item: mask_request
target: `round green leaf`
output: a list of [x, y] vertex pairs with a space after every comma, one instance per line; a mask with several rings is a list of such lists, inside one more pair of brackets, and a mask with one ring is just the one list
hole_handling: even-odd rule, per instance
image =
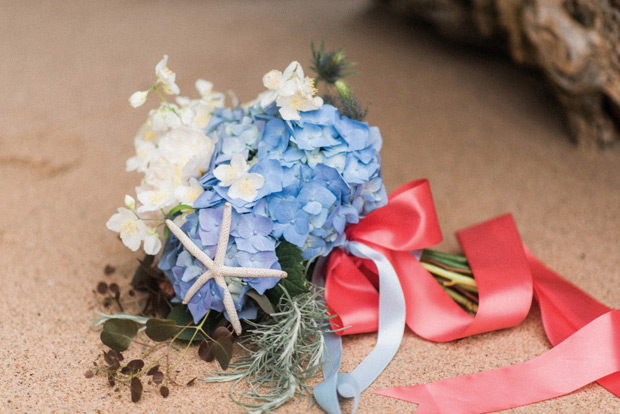
[[103, 329], [100, 336], [101, 341], [106, 345], [115, 351], [122, 352], [128, 348], [138, 331], [138, 325], [133, 321], [125, 319], [110, 319], [104, 323]]
[[165, 341], [174, 337], [177, 332], [176, 322], [172, 320], [166, 319], [162, 319], [152, 318], [147, 321], [145, 333], [151, 339], [157, 342], [161, 342]]

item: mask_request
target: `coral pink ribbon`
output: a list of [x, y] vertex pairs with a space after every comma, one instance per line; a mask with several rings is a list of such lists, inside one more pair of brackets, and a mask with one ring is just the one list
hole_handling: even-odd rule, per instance
[[[458, 232], [457, 236], [475, 275], [479, 290], [479, 309], [474, 318], [462, 310], [413, 256], [409, 251], [430, 247], [442, 240], [428, 181], [418, 180], [404, 185], [390, 195], [388, 205], [372, 212], [358, 224], [347, 228], [348, 240], [361, 242], [378, 251], [388, 259], [396, 271], [405, 295], [407, 324], [416, 334], [433, 341], [447, 341], [517, 325], [527, 316], [533, 295], [539, 304], [545, 333], [555, 348], [532, 360], [511, 366], [422, 385], [385, 389], [376, 393], [420, 404], [418, 413], [483, 413], [515, 407], [563, 395], [595, 381], [620, 397], [620, 311], [615, 311], [598, 302], [543, 265], [523, 246], [512, 217], [505, 215]], [[351, 326], [341, 334], [377, 331], [379, 295], [377, 291], [377, 276], [371, 262], [350, 256], [338, 249], [332, 253], [326, 267], [326, 300], [328, 307], [338, 315], [333, 321], [337, 327]]]

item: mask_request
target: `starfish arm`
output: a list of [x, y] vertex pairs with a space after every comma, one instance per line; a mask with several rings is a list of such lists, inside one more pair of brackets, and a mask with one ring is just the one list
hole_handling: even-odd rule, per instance
[[230, 203], [225, 203], [222, 220], [220, 227], [220, 230], [216, 254], [214, 259], [215, 263], [221, 264], [223, 265], [227, 249], [231, 225], [231, 218], [232, 208]]
[[230, 321], [236, 333], [240, 335], [242, 331], [238, 315], [235, 308], [234, 302], [230, 293], [227, 285], [224, 279], [220, 276], [216, 276], [215, 279], [216, 283], [223, 289], [224, 294], [223, 303], [227, 313]]
[[261, 278], [269, 278], [273, 277], [280, 278], [286, 278], [287, 274], [285, 271], [273, 269], [256, 268], [234, 267], [229, 267], [225, 266], [221, 268], [222, 275], [229, 277], [254, 278], [256, 277]]
[[213, 277], [211, 270], [203, 273], [190, 288], [187, 292], [183, 300], [182, 304], [188, 304], [191, 299], [206, 282]]
[[174, 222], [170, 220], [166, 220], [166, 224], [170, 230], [180, 241], [183, 245], [191, 254], [208, 268], [212, 268], [214, 265], [213, 260], [195, 244], [193, 242]]

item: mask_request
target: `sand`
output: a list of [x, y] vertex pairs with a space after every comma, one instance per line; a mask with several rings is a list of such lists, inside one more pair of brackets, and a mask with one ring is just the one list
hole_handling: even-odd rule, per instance
[[[0, 181], [2, 213], [0, 223], [0, 413], [241, 412], [228, 398], [228, 386], [198, 383], [192, 387], [175, 387], [166, 401], [147, 386], [142, 402], [130, 404], [127, 389], [114, 393], [101, 375], [89, 380], [82, 375], [104, 348], [90, 327], [97, 301], [92, 291], [100, 279], [127, 286], [138, 256], [126, 249], [104, 225], [137, 183], [139, 175], [124, 172], [124, 161], [133, 154], [133, 137], [150, 106], [132, 110], [127, 100], [131, 92], [151, 86], [154, 66], [165, 53], [183, 91], [189, 94], [197, 77], [212, 80], [218, 90], [234, 89], [241, 101], [251, 99], [262, 89], [261, 76], [296, 59], [308, 66], [310, 41], [324, 38], [329, 46], [344, 46], [361, 72], [350, 81], [362, 100], [370, 103], [369, 123], [380, 126], [385, 142], [383, 171], [388, 191], [415, 178], [430, 178], [445, 238], [441, 250], [458, 252], [453, 231], [505, 212], [513, 213], [525, 244], [549, 266], [608, 306], [620, 306], [620, 195], [620, 152], [577, 149], [569, 140], [562, 114], [541, 78], [508, 64], [504, 59], [452, 45], [374, 9], [372, 2], [358, 1], [105, 2], [0, 1], [0, 87], [3, 103], [0, 113]], [[535, 306], [524, 323], [514, 328], [443, 344], [428, 343], [408, 330], [395, 360], [362, 397], [359, 413], [412, 412], [416, 406], [372, 394], [373, 389], [421, 383], [525, 361], [549, 349], [539, 319], [539, 312]], [[562, 398], [512, 410], [516, 413], [620, 412], [620, 400], [595, 383]], [[351, 370], [372, 348], [376, 336], [369, 334], [345, 338], [344, 371]], [[190, 358], [180, 376], [181, 380], [203, 375], [206, 364]], [[288, 405], [278, 412], [321, 412], [303, 402]], [[106, 277], [103, 270], [108, 263], [118, 270]]]

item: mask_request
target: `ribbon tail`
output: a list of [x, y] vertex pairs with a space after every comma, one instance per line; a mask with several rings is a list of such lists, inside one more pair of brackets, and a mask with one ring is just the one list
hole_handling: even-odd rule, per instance
[[331, 414], [337, 414], [341, 412], [338, 402], [338, 395], [347, 398], [354, 398], [353, 412], [355, 412], [361, 392], [367, 388], [381, 373], [385, 369], [396, 353], [401, 343], [405, 325], [405, 298], [397, 274], [388, 259], [377, 251], [361, 243], [355, 242], [350, 242], [349, 247], [352, 253], [359, 257], [371, 259], [377, 266], [379, 277], [379, 326], [377, 342], [374, 349], [370, 353], [351, 374], [337, 374], [340, 365], [341, 351], [340, 337], [334, 334], [325, 334], [325, 338], [328, 352], [333, 365], [324, 367], [324, 376], [325, 380], [314, 388], [315, 399], [324, 410]]
[[620, 336], [620, 310], [615, 310], [600, 316], [554, 348], [531, 360], [518, 364], [465, 376], [457, 377], [422, 385], [393, 388], [377, 391], [378, 394], [392, 397], [419, 404], [418, 413], [485, 413], [517, 407], [565, 395], [602, 378], [620, 371], [620, 353], [617, 346], [617, 340]]
[[338, 396], [338, 373], [341, 363], [342, 350], [341, 337], [333, 333], [325, 333], [323, 336], [325, 341], [323, 363], [323, 371], [324, 381], [314, 387], [313, 391], [314, 397], [321, 408], [329, 414], [341, 414]]
[[[548, 338], [553, 345], [560, 343], [580, 328], [597, 317], [608, 312], [612, 309], [602, 304], [548, 268], [535, 257], [526, 247], [525, 250], [534, 281], [534, 293], [540, 307], [543, 325]], [[612, 393], [620, 397], [620, 372], [600, 379], [598, 383]]]

